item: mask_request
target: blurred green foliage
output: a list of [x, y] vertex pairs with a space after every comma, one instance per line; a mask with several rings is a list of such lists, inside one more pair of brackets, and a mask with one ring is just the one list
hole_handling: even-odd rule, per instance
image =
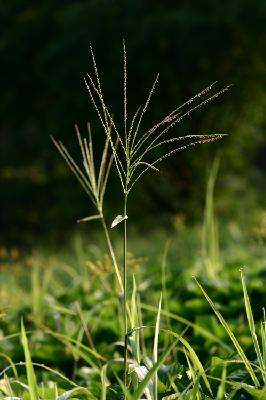
[[[100, 377], [94, 365], [96, 360], [92, 354], [87, 334], [84, 329], [80, 315], [80, 310], [97, 352], [108, 362], [107, 375], [112, 384], [116, 382], [116, 375], [121, 373], [121, 364], [111, 361], [122, 357], [121, 336], [121, 311], [117, 296], [119, 288], [114, 272], [102, 241], [97, 240], [97, 245], [89, 241], [87, 235], [72, 237], [69, 244], [61, 249], [39, 249], [30, 254], [23, 254], [16, 249], [0, 248], [0, 280], [2, 284], [0, 292], [0, 340], [1, 346], [0, 371], [9, 366], [9, 360], [2, 355], [10, 356], [14, 363], [22, 361], [24, 357], [19, 336], [19, 323], [23, 316], [33, 362], [40, 363], [35, 368], [38, 383], [56, 382], [59, 386], [69, 390], [69, 382], [63, 381], [58, 372], [97, 394], [94, 383], [100, 384]], [[195, 274], [230, 326], [251, 361], [256, 359], [246, 316], [239, 267], [246, 264], [245, 274], [255, 322], [260, 322], [265, 301], [266, 251], [265, 242], [259, 243], [251, 233], [247, 235], [236, 227], [223, 226], [223, 247], [221, 254], [222, 269], [215, 279], [208, 279], [200, 246], [201, 228], [188, 228], [179, 224], [176, 228], [180, 235], [174, 234], [165, 258], [165, 288], [161, 318], [161, 328], [167, 327], [177, 333], [183, 332], [185, 325], [191, 326], [184, 334], [208, 372], [216, 357], [216, 369], [223, 360], [228, 362], [228, 380], [249, 382], [242, 363], [236, 363], [236, 352], [228, 335], [215, 316], [203, 295], [191, 277]], [[133, 235], [129, 260], [128, 283], [131, 291], [134, 276], [136, 283], [143, 324], [148, 326], [143, 331], [145, 355], [150, 356], [153, 347], [154, 329], [158, 301], [162, 288], [162, 269], [164, 248], [169, 236], [161, 231], [156, 235]], [[181, 346], [177, 345], [167, 364], [173, 377], [176, 361], [186, 372], [187, 364]], [[161, 331], [159, 337], [160, 350], [169, 345], [168, 337]], [[17, 365], [19, 381], [25, 382], [25, 370], [23, 365]], [[118, 251], [122, 256], [122, 244], [119, 238], [115, 244]], [[218, 370], [209, 372], [211, 376], [221, 377]], [[11, 367], [6, 372], [8, 377], [12, 380], [13, 374]], [[178, 383], [187, 385], [189, 381], [182, 382], [179, 378]], [[212, 388], [216, 387], [216, 382], [212, 380]], [[160, 370], [159, 379], [165, 381], [162, 377]], [[50, 369], [44, 370], [43, 365]]]
[[[118, 122], [122, 109], [122, 38], [126, 39], [128, 58], [128, 98], [129, 114], [132, 115], [144, 100], [156, 73], [160, 71], [160, 83], [146, 120], [148, 126], [212, 82], [218, 80], [219, 88], [234, 83], [230, 92], [191, 116], [176, 128], [176, 136], [188, 133], [231, 133], [221, 144], [202, 146], [185, 153], [179, 153], [162, 166], [162, 174], [148, 176], [136, 192], [136, 201], [132, 201], [134, 218], [157, 212], [186, 213], [193, 219], [202, 212], [207, 169], [217, 150], [221, 153], [221, 167], [217, 185], [220, 211], [233, 214], [243, 206], [245, 210], [259, 200], [263, 207], [263, 190], [266, 150], [265, 132], [266, 74], [266, 31], [265, 27], [266, 1], [237, 0], [221, 2], [217, 0], [173, 1], [116, 0], [48, 1], [37, 3], [31, 0], [13, 0], [9, 2], [0, 1], [0, 16], [2, 31], [0, 46], [1, 71], [0, 78], [1, 95], [0, 110], [1, 131], [0, 140], [1, 226], [1, 242], [23, 237], [26, 232], [51, 234], [56, 225], [58, 233], [73, 225], [74, 219], [87, 214], [87, 200], [51, 144], [49, 134], [63, 139], [71, 149], [74, 142], [74, 123], [78, 123], [84, 132], [86, 121], [91, 121], [96, 141], [101, 139], [101, 133], [82, 78], [90, 68], [89, 46], [93, 45], [103, 82], [104, 92]], [[119, 197], [116, 193], [117, 184], [114, 178], [108, 208], [114, 207]], [[120, 211], [115, 209], [113, 215]]]

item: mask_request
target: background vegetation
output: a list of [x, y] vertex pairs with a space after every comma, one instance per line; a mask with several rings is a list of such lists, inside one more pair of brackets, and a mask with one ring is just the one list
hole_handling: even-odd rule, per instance
[[[179, 105], [216, 79], [220, 88], [233, 83], [231, 90], [207, 107], [193, 114], [176, 128], [176, 134], [193, 133], [231, 133], [219, 146], [221, 163], [217, 186], [217, 210], [224, 216], [247, 215], [246, 211], [264, 205], [265, 185], [265, 71], [266, 33], [265, 29], [266, 5], [264, 0], [223, 1], [152, 1], [131, 0], [49, 1], [38, 3], [32, 1], [14, 0], [9, 2], [0, 1], [0, 13], [2, 32], [0, 46], [1, 67], [0, 82], [1, 90], [0, 117], [1, 243], [24, 242], [41, 235], [52, 236], [56, 232], [61, 237], [72, 228], [75, 219], [88, 213], [87, 200], [58, 156], [50, 140], [50, 133], [73, 147], [74, 124], [78, 123], [83, 131], [88, 120], [92, 123], [94, 137], [101, 141], [101, 132], [95, 118], [82, 77], [92, 68], [89, 57], [89, 45], [92, 45], [96, 54], [106, 96], [116, 119], [121, 114], [122, 73], [122, 38], [126, 39], [129, 71], [128, 105], [131, 116], [146, 95], [157, 72], [160, 72], [160, 82], [146, 121], [150, 125], [158, 120], [175, 105]], [[162, 174], [150, 176], [144, 180], [132, 202], [134, 220], [148, 221], [152, 226], [154, 213], [166, 216], [165, 221], [177, 214], [184, 214], [189, 223], [202, 215], [207, 171], [213, 159], [217, 146], [210, 144], [186, 153], [181, 153], [164, 164]], [[116, 188], [118, 184], [114, 179], [109, 192], [109, 208], [113, 210], [117, 200]]]
[[[0, 25], [3, 29], [0, 41], [0, 126], [0, 399], [45, 400], [88, 399], [115, 400], [124, 398], [122, 379], [130, 391], [126, 399], [173, 400], [231, 399], [235, 400], [266, 399], [265, 243], [266, 239], [265, 169], [266, 149], [265, 122], [266, 88], [266, 1], [233, 0], [158, 1], [124, 0], [50, 1], [14, 0], [6, 2], [0, 0]], [[191, 134], [230, 134], [221, 140], [179, 152], [160, 165], [160, 173], [150, 172], [129, 195], [125, 189], [124, 204], [119, 180], [111, 169], [103, 214], [102, 199], [111, 151], [103, 150], [105, 140], [116, 135], [110, 120], [111, 114], [119, 131], [123, 133], [123, 83], [123, 38], [126, 42], [128, 74], [128, 122], [146, 97], [159, 71], [159, 84], [140, 126], [149, 129], [171, 111], [215, 81], [217, 91], [231, 85], [230, 89], [207, 105], [192, 113], [171, 131], [169, 138]], [[90, 52], [91, 45], [95, 54], [107, 108], [99, 106], [105, 123], [105, 134], [91, 103], [83, 79], [88, 71], [95, 78]], [[126, 147], [123, 167], [130, 175], [139, 164], [131, 134], [127, 133], [118, 144], [113, 168]], [[59, 150], [78, 175], [95, 205], [94, 209], [53, 145], [50, 134]], [[85, 140], [87, 120], [92, 124], [93, 147]], [[84, 160], [84, 175], [75, 165], [60, 141], [64, 143], [79, 165]], [[76, 225], [76, 220], [96, 213], [88, 223]], [[75, 136], [75, 122], [80, 126], [79, 147]], [[98, 163], [103, 155], [100, 171], [93, 166], [93, 155]], [[163, 155], [155, 149], [154, 159]], [[128, 188], [128, 178], [121, 183]], [[110, 230], [111, 221], [118, 225]]]

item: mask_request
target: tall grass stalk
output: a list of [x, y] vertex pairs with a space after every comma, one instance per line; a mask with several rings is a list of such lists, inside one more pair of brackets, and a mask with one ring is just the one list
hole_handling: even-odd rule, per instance
[[[191, 114], [215, 99], [229, 89], [230, 85], [210, 95], [217, 81], [210, 85], [180, 106], [175, 108], [147, 130], [142, 127], [143, 120], [147, 112], [159, 78], [159, 73], [155, 78], [144, 104], [139, 106], [130, 120], [128, 115], [127, 82], [127, 56], [125, 44], [123, 41], [123, 121], [120, 128], [114, 120], [112, 112], [105, 102], [95, 57], [92, 48], [90, 48], [93, 68], [93, 74], [88, 73], [85, 79], [85, 83], [93, 106], [103, 129], [106, 139], [99, 171], [96, 179], [91, 130], [88, 126], [89, 139], [82, 138], [77, 127], [76, 130], [83, 160], [84, 172], [80, 169], [62, 143], [53, 139], [54, 143], [97, 209], [98, 214], [83, 219], [80, 221], [89, 221], [95, 219], [101, 220], [108, 246], [113, 262], [120, 289], [123, 294], [124, 348], [124, 387], [127, 388], [127, 356], [128, 328], [127, 301], [128, 297], [127, 284], [127, 214], [129, 194], [135, 185], [144, 174], [149, 171], [158, 171], [158, 164], [179, 151], [190, 148], [198, 144], [213, 142], [223, 138], [225, 134], [195, 134], [172, 137], [167, 136], [169, 131]], [[103, 213], [103, 201], [110, 170], [114, 161], [124, 197], [122, 213], [115, 218], [111, 227], [115, 227], [118, 223], [123, 222], [123, 266], [122, 277], [119, 269]], [[107, 156], [109, 146], [112, 154]]]
[[218, 230], [217, 221], [215, 216], [214, 201], [214, 190], [220, 161], [218, 157], [215, 157], [208, 178], [207, 185], [205, 202], [204, 219], [202, 231], [202, 248], [203, 260], [206, 274], [209, 278], [214, 279], [218, 274], [220, 270], [219, 240], [218, 235]]
[[[213, 88], [214, 83], [196, 95], [191, 99], [175, 109], [158, 122], [150, 129], [140, 133], [142, 120], [148, 108], [157, 83], [159, 75], [157, 75], [149, 92], [144, 107], [140, 106], [133, 116], [130, 124], [128, 124], [127, 103], [127, 58], [125, 44], [123, 42], [123, 93], [124, 115], [124, 134], [120, 132], [113, 119], [111, 113], [107, 107], [103, 98], [98, 71], [94, 55], [92, 49], [91, 50], [96, 81], [94, 81], [91, 75], [87, 73], [86, 85], [92, 102], [102, 124], [104, 130], [110, 142], [118, 174], [124, 195], [124, 260], [123, 264], [124, 306], [125, 351], [124, 358], [124, 384], [126, 384], [127, 354], [127, 314], [126, 310], [127, 294], [127, 210], [128, 197], [133, 187], [145, 172], [152, 170], [158, 171], [157, 164], [178, 151], [191, 147], [197, 144], [215, 141], [225, 136], [221, 134], [203, 135], [189, 135], [178, 137], [169, 138], [165, 137], [169, 130], [184, 118], [190, 115], [190, 113], [200, 108], [217, 97], [229, 88], [229, 86], [222, 90], [192, 106], [192, 103], [208, 93]], [[165, 150], [161, 156], [153, 157], [154, 149], [163, 149], [166, 145], [171, 147]], [[105, 120], [106, 116], [110, 118], [110, 122], [113, 128], [112, 131], [107, 127]], [[184, 144], [175, 146], [181, 142], [184, 141]], [[114, 146], [117, 141], [118, 145]]]
[[[127, 193], [125, 193], [124, 202], [124, 241], [123, 262], [123, 308], [124, 330], [124, 383], [126, 386], [127, 378], [127, 344], [128, 338], [127, 331], [128, 333], [127, 318], [127, 217], [126, 219], [127, 213]], [[125, 125], [126, 123], [126, 118], [125, 120]]]
[[133, 286], [131, 298], [131, 304], [129, 318], [130, 316], [130, 323], [131, 327], [132, 335], [130, 335], [130, 342], [132, 350], [132, 355], [139, 365], [141, 360], [140, 353], [140, 335], [141, 329], [139, 328], [143, 327], [142, 323], [140, 323], [140, 316], [137, 301], [137, 288], [135, 280], [135, 278], [133, 275]]

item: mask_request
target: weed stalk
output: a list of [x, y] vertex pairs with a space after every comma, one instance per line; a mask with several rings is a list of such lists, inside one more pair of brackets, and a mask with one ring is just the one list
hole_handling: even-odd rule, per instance
[[110, 236], [106, 223], [105, 219], [103, 213], [101, 216], [101, 222], [105, 236], [107, 244], [111, 257], [115, 270], [117, 279], [118, 281], [120, 290], [124, 291], [123, 287], [124, 288], [121, 278], [118, 265], [115, 254], [113, 246], [111, 240]]
[[127, 213], [127, 199], [128, 195], [126, 190], [125, 192], [124, 201], [124, 238], [123, 259], [123, 308], [124, 330], [124, 341], [125, 339], [124, 348], [124, 384], [126, 388], [127, 374], [127, 344], [128, 340], [127, 329], [127, 217], [126, 219]]
[[[91, 47], [91, 52], [94, 75], [88, 74], [85, 80], [86, 87], [89, 93], [90, 99], [102, 126], [106, 139], [99, 170], [97, 175], [94, 161], [91, 131], [89, 126], [89, 139], [82, 139], [78, 129], [76, 128], [80, 149], [82, 154], [84, 171], [81, 170], [62, 143], [53, 140], [55, 145], [82, 186], [92, 201], [99, 214], [79, 220], [84, 222], [96, 219], [100, 219], [114, 266], [120, 289], [123, 294], [124, 365], [124, 387], [127, 388], [127, 354], [128, 334], [127, 311], [127, 215], [128, 197], [131, 190], [144, 173], [151, 170], [158, 171], [157, 164], [179, 151], [192, 147], [198, 144], [213, 142], [218, 140], [225, 136], [224, 134], [208, 134], [202, 135], [196, 134], [167, 138], [168, 131], [174, 127], [193, 112], [203, 107], [229, 89], [230, 85], [212, 95], [208, 95], [216, 83], [212, 84], [172, 111], [148, 130], [142, 129], [142, 121], [146, 113], [159, 78], [157, 74], [143, 107], [140, 105], [128, 124], [127, 103], [127, 61], [125, 43], [123, 43], [123, 134], [118, 128], [105, 102], [101, 86], [97, 64]], [[123, 267], [122, 279], [103, 213], [103, 200], [113, 160], [115, 165], [124, 195], [124, 208], [123, 215], [118, 215], [112, 223], [111, 228], [123, 221], [124, 230]], [[154, 148], [162, 151], [160, 156], [154, 152]], [[109, 147], [111, 155], [108, 156]], [[158, 366], [159, 361], [154, 365]], [[125, 399], [127, 398], [125, 389]]]

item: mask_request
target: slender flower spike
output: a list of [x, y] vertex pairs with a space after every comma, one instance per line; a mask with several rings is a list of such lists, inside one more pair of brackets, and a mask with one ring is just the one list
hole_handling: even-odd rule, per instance
[[[95, 57], [92, 48], [91, 50], [94, 74], [87, 74], [86, 85], [91, 100], [110, 145], [113, 155], [115, 164], [124, 194], [128, 196], [131, 190], [144, 173], [150, 170], [159, 171], [157, 165], [165, 159], [173, 155], [178, 151], [188, 149], [198, 144], [202, 144], [212, 142], [219, 140], [226, 135], [222, 133], [214, 134], [192, 134], [181, 136], [169, 137], [168, 132], [180, 122], [191, 114], [215, 99], [229, 89], [231, 84], [213, 94], [209, 94], [217, 83], [216, 81], [195, 95], [190, 99], [174, 109], [156, 123], [149, 130], [143, 130], [142, 125], [143, 120], [147, 112], [158, 82], [159, 74], [157, 74], [145, 101], [143, 106], [139, 106], [130, 121], [127, 109], [128, 102], [127, 95], [127, 60], [125, 44], [123, 42], [123, 118], [123, 128], [118, 128], [110, 111], [104, 99]], [[153, 151], [159, 149], [161, 154], [158, 158], [158, 152]]]

